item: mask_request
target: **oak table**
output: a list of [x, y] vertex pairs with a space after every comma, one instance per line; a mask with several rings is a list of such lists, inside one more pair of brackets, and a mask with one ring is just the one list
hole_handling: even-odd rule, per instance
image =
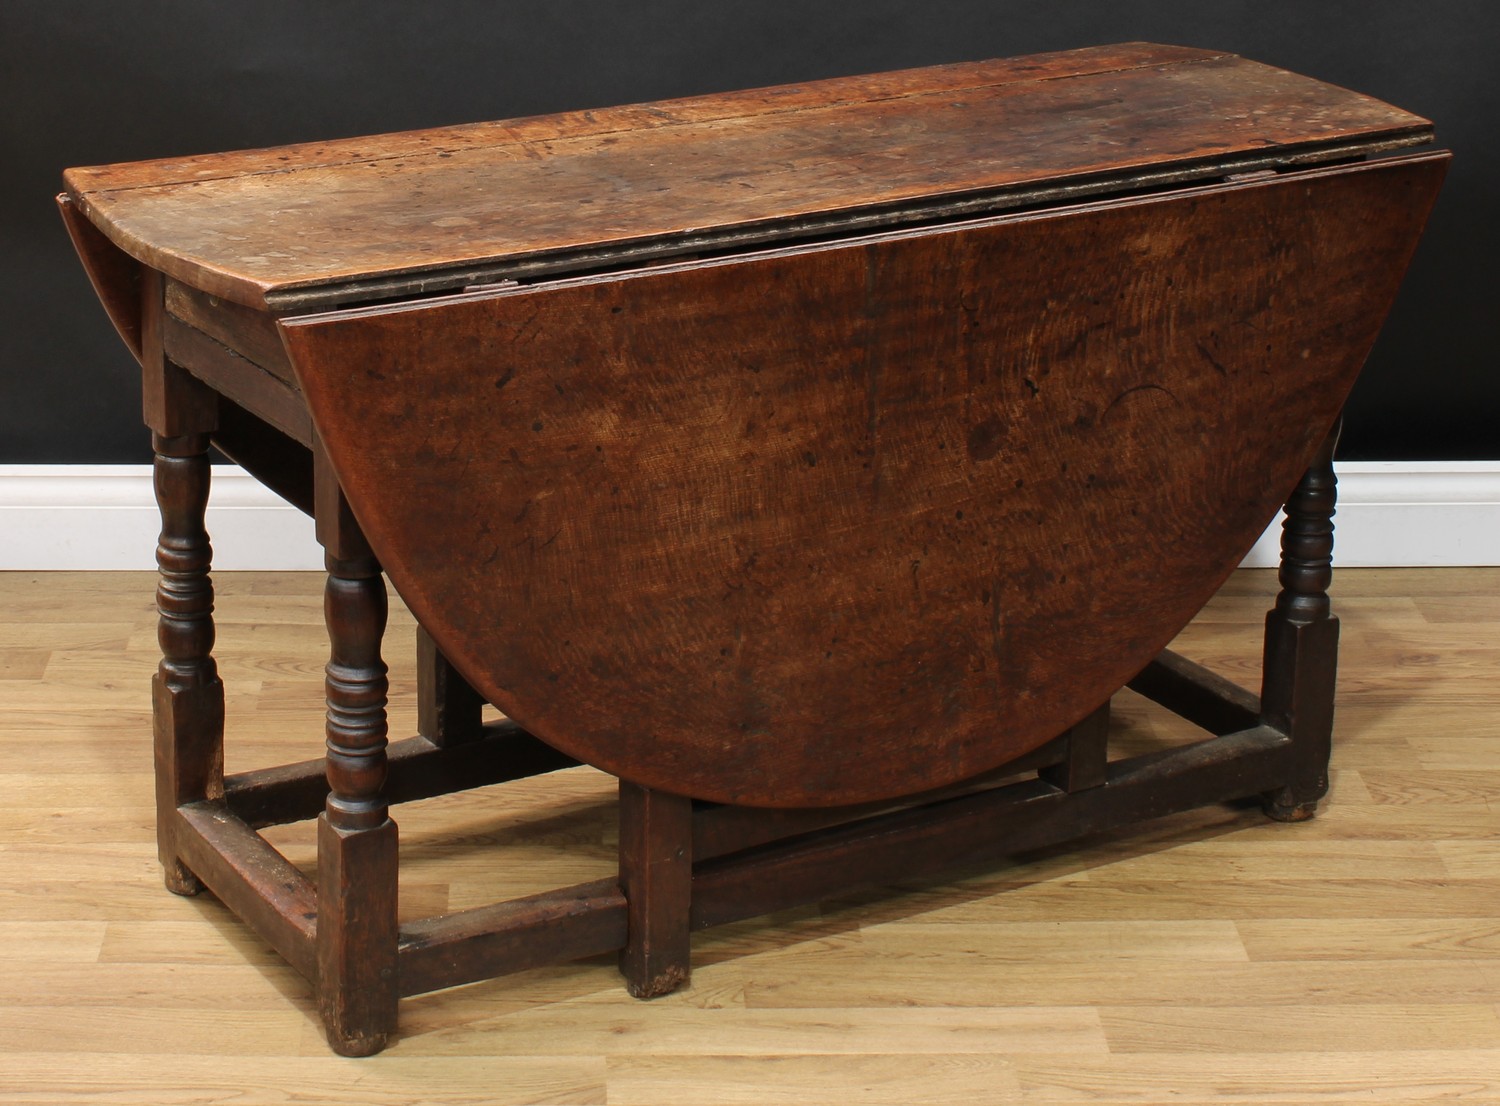
[[[1306, 818], [1326, 789], [1338, 630], [1328, 603], [1338, 413], [1395, 294], [1447, 165], [1426, 121], [1363, 96], [1221, 52], [1130, 44], [371, 138], [69, 170], [59, 204], [101, 301], [141, 365], [160, 507], [160, 668], [154, 683], [159, 850], [172, 891], [211, 890], [313, 982], [333, 1049], [352, 1056], [379, 1051], [394, 1032], [399, 997], [617, 948], [632, 993], [660, 995], [687, 980], [690, 931], [962, 860], [1007, 854], [1203, 804], [1261, 795], [1274, 818]], [[314, 518], [328, 568], [327, 754], [314, 761], [225, 777], [205, 514], [211, 443]], [[582, 763], [619, 777], [620, 878], [399, 925], [394, 804]], [[1263, 684], [1255, 695], [1166, 650], [1285, 503], [1281, 593], [1267, 619]], [[382, 636], [388, 578], [419, 620], [420, 734], [388, 745]], [[1108, 702], [1127, 685], [1204, 729], [1201, 742], [1144, 755], [1109, 758]], [[258, 827], [318, 817], [317, 878], [309, 880], [256, 833]], [[507, 720], [482, 724], [484, 700]]]

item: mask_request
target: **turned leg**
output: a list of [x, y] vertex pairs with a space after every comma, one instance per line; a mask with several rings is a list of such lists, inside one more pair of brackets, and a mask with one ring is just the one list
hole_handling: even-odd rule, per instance
[[482, 698], [450, 664], [425, 629], [419, 625], [417, 629], [418, 723], [418, 733], [440, 746], [451, 746], [475, 740], [482, 734]]
[[1336, 424], [1317, 456], [1288, 501], [1281, 543], [1280, 590], [1274, 608], [1267, 614], [1261, 706], [1262, 721], [1291, 736], [1294, 747], [1294, 772], [1287, 785], [1263, 796], [1268, 815], [1279, 821], [1299, 821], [1312, 817], [1328, 786], [1339, 629], [1337, 619], [1332, 615], [1327, 590], [1331, 581], [1336, 482], [1332, 460], [1340, 426]]
[[223, 795], [224, 694], [212, 654], [215, 637], [210, 544], [204, 521], [210, 478], [206, 433], [167, 437], [153, 434], [155, 491], [163, 524], [156, 553], [160, 579], [157, 586], [158, 638], [162, 655], [152, 688], [158, 846], [166, 887], [177, 894], [194, 895], [203, 887], [178, 857], [175, 838], [179, 805]]
[[395, 1029], [398, 996], [397, 959], [397, 829], [382, 793], [387, 768], [386, 669], [379, 652], [387, 617], [387, 597], [380, 570], [320, 449], [316, 451], [316, 525], [326, 556], [325, 612], [331, 655], [326, 669], [327, 723], [326, 773], [330, 791], [318, 825], [317, 987], [319, 1007], [332, 1049], [344, 1056], [370, 1055], [381, 1050]]
[[641, 999], [667, 994], [690, 979], [690, 915], [692, 868], [692, 800], [650, 789], [622, 780], [619, 786], [620, 883], [628, 904], [627, 944], [621, 952], [620, 967], [630, 994]]
[[177, 894], [196, 895], [203, 886], [181, 861], [176, 842], [179, 805], [223, 796], [224, 693], [212, 654], [215, 637], [210, 543], [204, 520], [210, 485], [209, 435], [217, 429], [218, 398], [212, 390], [166, 358], [162, 343], [163, 292], [161, 274], [145, 269], [141, 283], [143, 419], [152, 432], [154, 455], [154, 488], [162, 522], [157, 551], [159, 578], [157, 590], [158, 636], [162, 657], [152, 687], [158, 849], [167, 888]]

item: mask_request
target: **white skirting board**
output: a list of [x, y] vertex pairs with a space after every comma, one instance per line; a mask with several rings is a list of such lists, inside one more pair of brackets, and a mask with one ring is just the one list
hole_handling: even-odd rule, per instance
[[[1500, 461], [1471, 462], [1345, 462], [1339, 465], [1339, 507], [1336, 519], [1335, 566], [1359, 567], [1500, 565]], [[0, 570], [137, 570], [153, 568], [158, 525], [149, 466], [0, 466]], [[320, 570], [323, 562], [310, 519], [272, 494], [236, 466], [215, 466], [208, 520], [216, 570]], [[1275, 565], [1279, 521], [1265, 533], [1243, 563], [1249, 568]]]
[[[0, 570], [135, 570], [155, 568], [155, 547], [160, 526], [150, 465], [53, 465], [45, 466], [0, 466]], [[213, 468], [207, 524], [214, 549], [214, 568], [253, 570], [323, 569], [323, 560], [311, 519], [276, 496], [237, 466], [220, 465]]]

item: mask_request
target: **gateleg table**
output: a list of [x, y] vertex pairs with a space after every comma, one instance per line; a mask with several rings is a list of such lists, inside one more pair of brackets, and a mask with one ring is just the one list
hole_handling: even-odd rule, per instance
[[[399, 997], [617, 948], [632, 993], [660, 995], [688, 979], [690, 931], [962, 860], [1004, 855], [1205, 804], [1260, 795], [1273, 818], [1307, 818], [1326, 789], [1338, 629], [1329, 606], [1336, 421], [1404, 272], [1447, 165], [1426, 121], [1366, 97], [1225, 53], [1138, 43], [377, 137], [69, 170], [60, 209], [105, 308], [140, 363], [160, 501], [160, 668], [154, 682], [159, 847], [170, 890], [215, 893], [314, 984], [333, 1049], [353, 1056], [379, 1051], [395, 1031]], [[327, 561], [327, 746], [318, 760], [225, 777], [205, 505], [213, 444], [314, 518]], [[397, 920], [398, 836], [391, 805], [582, 763], [619, 777], [620, 877], [406, 924]], [[1266, 622], [1263, 684], [1245, 691], [1166, 649], [1285, 504], [1280, 594]], [[382, 638], [389, 580], [419, 620], [420, 734], [389, 743]], [[1143, 755], [1110, 757], [1109, 701], [1128, 686], [1203, 728], [1201, 742]], [[318, 871], [309, 879], [257, 834], [266, 825], [318, 818]], [[486, 700], [507, 720], [481, 723]]]

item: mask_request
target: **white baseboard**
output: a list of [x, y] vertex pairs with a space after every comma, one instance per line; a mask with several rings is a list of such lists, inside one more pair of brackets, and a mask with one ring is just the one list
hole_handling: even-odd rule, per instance
[[[1342, 567], [1500, 565], [1500, 462], [1346, 462], [1341, 465], [1335, 560]], [[104, 570], [153, 568], [158, 525], [149, 466], [0, 466], [0, 570]], [[218, 570], [321, 570], [322, 559], [310, 519], [273, 495], [237, 466], [215, 466], [208, 520]], [[1271, 567], [1277, 562], [1278, 522], [1261, 539], [1243, 563], [1248, 567]]]
[[[150, 465], [0, 466], [0, 570], [155, 570], [155, 549], [159, 527]], [[207, 523], [214, 550], [214, 568], [224, 570], [322, 570], [323, 562], [311, 519], [270, 492], [238, 466], [214, 466]]]
[[[1335, 567], [1427, 567], [1500, 565], [1500, 461], [1435, 462], [1343, 462], [1336, 465], [1339, 483], [1334, 556]], [[1280, 515], [1244, 560], [1243, 567], [1274, 567], [1278, 562]]]

